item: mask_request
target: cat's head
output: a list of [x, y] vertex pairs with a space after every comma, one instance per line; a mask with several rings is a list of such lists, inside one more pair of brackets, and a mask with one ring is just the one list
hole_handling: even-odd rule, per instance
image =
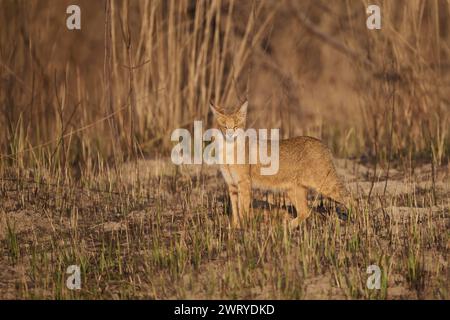
[[227, 139], [234, 139], [236, 136], [236, 130], [239, 129], [245, 130], [246, 124], [247, 113], [248, 101], [245, 101], [237, 110], [231, 113], [226, 113], [222, 108], [215, 106], [211, 102], [210, 107], [214, 115], [217, 122], [219, 128]]

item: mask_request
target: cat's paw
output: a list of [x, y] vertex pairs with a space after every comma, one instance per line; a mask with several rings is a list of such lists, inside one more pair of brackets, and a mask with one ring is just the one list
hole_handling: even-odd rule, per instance
[[289, 222], [289, 227], [290, 231], [292, 231], [298, 228], [300, 223], [300, 221], [299, 217], [297, 217], [293, 219]]

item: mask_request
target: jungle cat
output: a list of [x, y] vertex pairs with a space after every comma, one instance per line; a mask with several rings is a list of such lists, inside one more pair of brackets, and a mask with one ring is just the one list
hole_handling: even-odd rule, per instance
[[[283, 191], [287, 193], [289, 199], [296, 209], [297, 216], [290, 221], [290, 227], [295, 228], [310, 215], [311, 211], [308, 207], [307, 198], [307, 190], [310, 188], [323, 195], [343, 205], [348, 209], [351, 202], [350, 194], [337, 174], [330, 149], [318, 139], [306, 136], [299, 136], [279, 141], [279, 164], [278, 173], [271, 175], [262, 175], [260, 171], [261, 163], [251, 164], [221, 164], [220, 169], [228, 188], [232, 210], [232, 226], [239, 226], [251, 209], [252, 195], [252, 188]], [[246, 129], [248, 101], [245, 101], [237, 110], [231, 113], [227, 113], [221, 108], [211, 103], [210, 106], [218, 126], [225, 138], [225, 143], [231, 143], [234, 137], [232, 133], [238, 129]]]

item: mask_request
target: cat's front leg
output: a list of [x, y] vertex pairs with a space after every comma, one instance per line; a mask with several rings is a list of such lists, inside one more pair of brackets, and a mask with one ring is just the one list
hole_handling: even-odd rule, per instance
[[247, 179], [239, 181], [238, 185], [239, 207], [239, 219], [241, 224], [242, 224], [248, 220], [249, 215], [251, 208], [251, 183], [249, 179]]
[[230, 185], [232, 184], [228, 185], [228, 189], [230, 198], [232, 212], [232, 216], [231, 223], [232, 227], [236, 227], [239, 226], [239, 213], [238, 198], [239, 200], [238, 193], [238, 189], [236, 185]]

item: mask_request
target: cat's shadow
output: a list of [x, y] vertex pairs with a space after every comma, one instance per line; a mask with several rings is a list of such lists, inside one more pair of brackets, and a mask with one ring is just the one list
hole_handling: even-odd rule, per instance
[[[282, 211], [286, 212], [293, 217], [297, 217], [297, 212], [295, 207], [291, 204], [281, 203], [272, 203], [266, 200], [253, 199], [252, 204], [252, 208], [257, 210], [266, 211]], [[321, 200], [319, 205], [312, 208], [312, 213], [316, 213], [325, 218], [333, 214], [337, 214], [340, 220], [347, 221], [348, 217], [347, 213], [338, 207], [333, 210], [333, 208], [325, 206]], [[227, 213], [231, 215], [231, 204], [229, 196], [225, 196], [218, 199], [226, 203]]]

